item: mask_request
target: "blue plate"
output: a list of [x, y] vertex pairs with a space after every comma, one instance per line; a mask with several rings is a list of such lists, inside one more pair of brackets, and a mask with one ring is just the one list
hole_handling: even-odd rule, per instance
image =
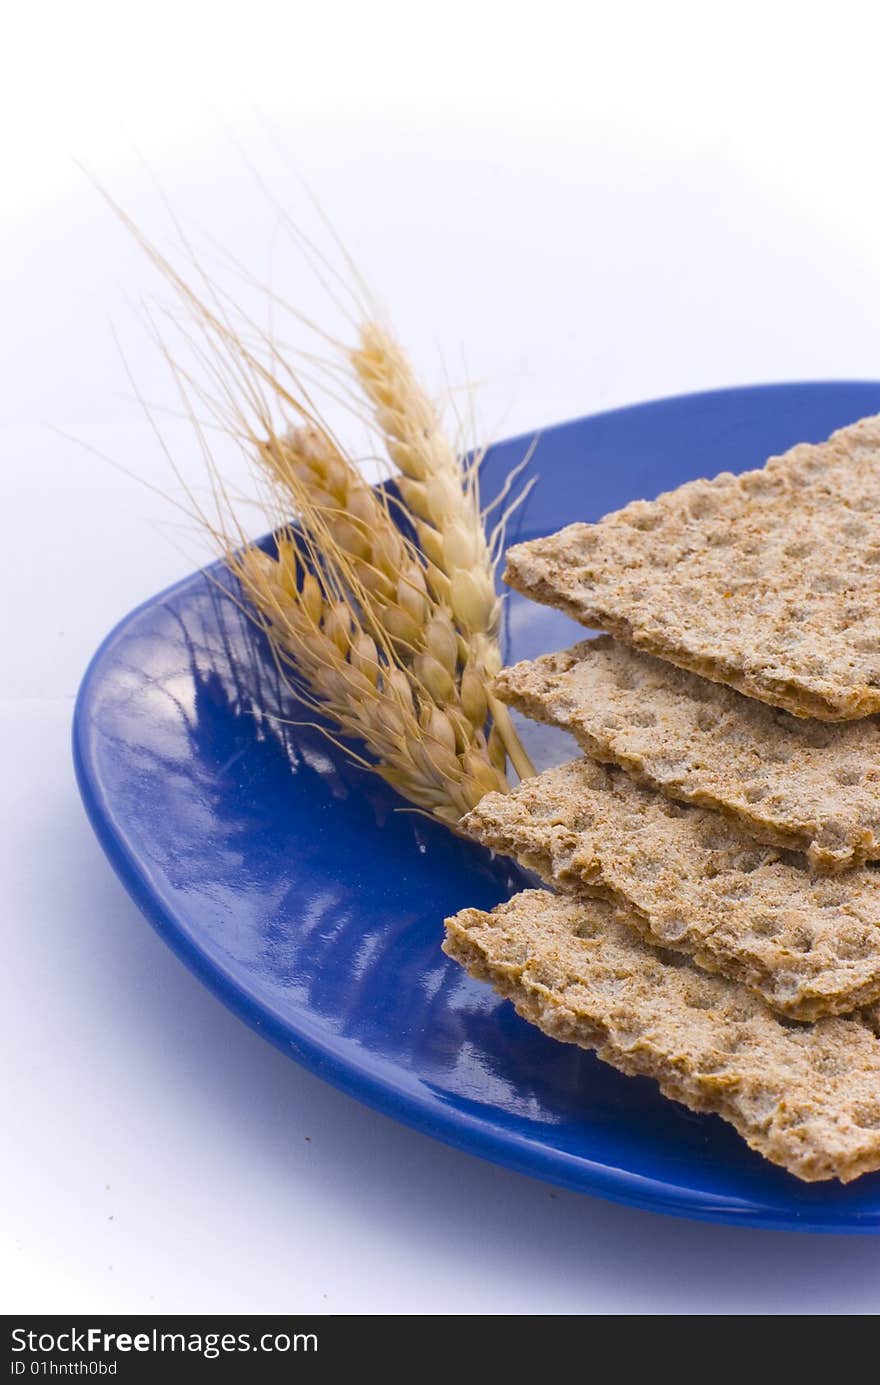
[[[651, 1081], [622, 1077], [584, 1052], [549, 1040], [441, 954], [442, 917], [464, 906], [491, 907], [521, 884], [515, 868], [412, 813], [379, 780], [354, 768], [317, 732], [290, 723], [302, 714], [281, 682], [263, 641], [216, 584], [227, 579], [219, 568], [189, 578], [135, 611], [103, 642], [84, 678], [75, 712], [74, 751], [81, 792], [95, 831], [122, 881], [155, 927], [188, 965], [242, 1018], [304, 1065], [353, 1096], [431, 1135], [499, 1163], [568, 1187], [667, 1213], [743, 1225], [834, 1232], [880, 1231], [880, 1175], [849, 1185], [804, 1185], [758, 1158], [718, 1117], [698, 1117], [661, 1098]], [[531, 467], [541, 480], [517, 518], [512, 540], [536, 536], [703, 475], [747, 469], [800, 440], [823, 440], [834, 428], [880, 409], [880, 383], [822, 383], [758, 387], [699, 394], [617, 410], [549, 429], [541, 436]], [[517, 659], [565, 645], [579, 634], [568, 619], [514, 597], [505, 608], [506, 655]], [[526, 445], [517, 439], [494, 447], [484, 467], [484, 494], [490, 499]], [[571, 743], [529, 726], [526, 737], [542, 765], [569, 757]]]

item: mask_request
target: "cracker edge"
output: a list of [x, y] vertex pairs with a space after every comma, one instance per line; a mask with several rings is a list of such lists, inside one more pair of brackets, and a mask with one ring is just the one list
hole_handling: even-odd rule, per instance
[[780, 1166], [805, 1183], [835, 1180], [845, 1184], [880, 1168], [880, 1139], [876, 1152], [842, 1164], [836, 1160], [833, 1166], [816, 1151], [799, 1159], [776, 1138], [768, 1138], [747, 1123], [724, 1101], [724, 1089], [714, 1088], [714, 1099], [700, 1088], [700, 1074], [676, 1073], [669, 1063], [652, 1065], [645, 1053], [617, 1046], [612, 1029], [603, 1021], [578, 1016], [545, 989], [543, 996], [536, 985], [527, 989], [510, 965], [493, 964], [485, 950], [472, 938], [462, 920], [485, 919], [491, 914], [471, 907], [445, 920], [446, 936], [441, 948], [476, 981], [487, 983], [503, 998], [511, 1002], [519, 1015], [554, 1040], [595, 1052], [600, 1060], [628, 1076], [645, 1076], [655, 1081], [664, 1096], [699, 1114], [716, 1114], [732, 1126], [749, 1147], [775, 1165]]

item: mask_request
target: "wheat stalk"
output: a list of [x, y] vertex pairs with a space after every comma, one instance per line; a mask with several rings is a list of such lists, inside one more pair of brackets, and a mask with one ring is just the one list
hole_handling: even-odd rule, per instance
[[299, 512], [307, 505], [313, 516], [320, 515], [337, 550], [349, 561], [353, 575], [366, 597], [368, 612], [400, 649], [416, 649], [423, 643], [430, 604], [422, 561], [392, 519], [386, 495], [370, 486], [325, 430], [308, 424], [271, 437], [260, 444], [259, 459], [271, 485], [277, 490], [279, 509], [287, 502], [288, 512]]
[[370, 487], [326, 431], [306, 425], [264, 442], [258, 455], [281, 510], [294, 509], [311, 538], [314, 559], [325, 567], [330, 553], [337, 578], [335, 590], [343, 590], [370, 638], [379, 642], [416, 684], [420, 703], [430, 702], [456, 729], [456, 753], [467, 756], [464, 766], [479, 785], [492, 779], [478, 765], [486, 757], [505, 787], [506, 744], [495, 717], [487, 737], [490, 703], [485, 668], [475, 657], [446, 609], [426, 587], [422, 557], [396, 525], [386, 492]]
[[417, 379], [403, 351], [393, 337], [378, 322], [368, 321], [361, 326], [359, 347], [350, 354], [360, 383], [372, 404], [389, 456], [401, 473], [397, 482], [403, 502], [414, 517], [419, 544], [428, 562], [428, 580], [440, 600], [447, 602], [459, 626], [469, 634], [497, 639], [500, 605], [495, 592], [491, 554], [480, 514], [476, 472], [465, 468], [443, 427], [438, 409]]
[[[332, 719], [342, 735], [362, 741], [379, 774], [413, 804], [452, 826], [489, 791], [509, 791], [506, 775], [507, 740], [498, 727], [484, 667], [476, 661], [451, 616], [426, 583], [424, 559], [396, 524], [386, 493], [370, 487], [324, 427], [310, 423], [278, 433], [265, 415], [256, 456], [268, 483], [278, 531], [274, 558], [252, 545], [227, 551], [227, 560], [282, 664], [292, 671], [305, 702]], [[292, 512], [298, 521], [295, 529], [283, 520]]]
[[[198, 367], [195, 376], [179, 365], [159, 333], [157, 337], [204, 451], [218, 517], [211, 519], [191, 498], [197, 519], [210, 531], [240, 584], [247, 611], [262, 628], [280, 665], [290, 671], [305, 704], [329, 718], [341, 737], [361, 741], [365, 755], [327, 733], [358, 762], [370, 766], [417, 807], [453, 826], [489, 791], [507, 791], [506, 760], [509, 754], [520, 775], [533, 772], [503, 707], [490, 692], [490, 679], [500, 666], [497, 642], [498, 606], [474, 476], [466, 473], [414, 383], [407, 386], [397, 416], [400, 449], [419, 432], [433, 450], [431, 467], [422, 466], [423, 490], [401, 495], [401, 510], [415, 527], [418, 548], [397, 525], [386, 491], [371, 489], [325, 423], [308, 390], [274, 342], [219, 292], [191, 256], [200, 292], [120, 214], [181, 300], [192, 326], [175, 323]], [[197, 415], [194, 398], [259, 467], [263, 482], [262, 508], [276, 535], [276, 552], [270, 555], [246, 539]], [[395, 347], [395, 381], [415, 382], [404, 355]], [[369, 324], [362, 332], [362, 344], [374, 339]]]
[[413, 519], [420, 547], [427, 561], [426, 575], [430, 589], [446, 605], [469, 644], [468, 662], [486, 687], [497, 735], [521, 778], [534, 774], [534, 769], [517, 735], [506, 707], [491, 692], [491, 681], [502, 666], [498, 639], [501, 606], [495, 590], [492, 538], [487, 537], [480, 508], [477, 464], [468, 466], [447, 435], [438, 408], [416, 376], [405, 353], [389, 331], [372, 319], [361, 324], [359, 346], [351, 354], [352, 365], [371, 404], [389, 456], [400, 472], [396, 480], [402, 499]]

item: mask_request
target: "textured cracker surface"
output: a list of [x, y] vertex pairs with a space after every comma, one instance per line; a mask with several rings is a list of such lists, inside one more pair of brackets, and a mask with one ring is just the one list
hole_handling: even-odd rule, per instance
[[814, 868], [830, 873], [880, 857], [880, 719], [872, 717], [836, 724], [797, 718], [604, 636], [502, 671], [494, 683], [502, 699], [527, 715], [570, 731], [593, 758], [621, 765], [630, 775], [678, 800], [697, 803], [724, 812], [760, 840], [806, 852]]
[[515, 858], [547, 882], [569, 892], [598, 894], [625, 908], [627, 919], [655, 943], [689, 953], [700, 966], [746, 984], [778, 1011], [802, 1019], [846, 1013], [880, 999], [880, 872], [866, 865], [839, 877], [810, 875], [797, 856], [752, 841], [713, 810], [678, 804], [634, 782], [621, 770], [581, 759], [522, 782], [510, 794], [488, 793], [463, 821], [462, 828], [486, 845]]
[[570, 901], [536, 889], [522, 893], [490, 913], [468, 908], [447, 921], [444, 949], [473, 976], [494, 986], [522, 1015], [552, 1037], [596, 1051], [601, 1059], [626, 1073], [654, 1077], [664, 1094], [699, 1112], [715, 1112], [731, 1123], [752, 1148], [805, 1181], [835, 1178], [846, 1181], [880, 1167], [880, 1039], [856, 1019], [832, 1018], [808, 1025], [788, 1025], [742, 987], [701, 972], [690, 964], [670, 965], [661, 952], [644, 944], [602, 901]]
[[505, 580], [516, 589], [675, 664], [802, 716], [830, 720], [857, 718], [880, 710], [880, 415], [841, 429], [822, 445], [801, 444], [756, 471], [691, 482], [650, 502], [637, 501], [593, 524], [573, 524], [554, 535], [509, 549]]

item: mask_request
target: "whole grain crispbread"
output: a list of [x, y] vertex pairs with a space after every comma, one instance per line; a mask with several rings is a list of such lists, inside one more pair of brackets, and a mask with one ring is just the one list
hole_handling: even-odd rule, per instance
[[652, 501], [637, 501], [593, 524], [573, 524], [554, 535], [510, 548], [505, 579], [514, 588], [670, 662], [800, 716], [835, 721], [880, 712], [880, 419], [877, 415], [840, 430], [822, 445], [801, 444], [755, 471], [691, 482]]
[[783, 1021], [744, 988], [690, 965], [671, 965], [660, 951], [647, 945], [600, 900], [566, 900], [541, 890], [528, 890], [489, 913], [470, 908], [447, 920], [444, 950], [477, 979], [488, 982], [513, 1003], [522, 1016], [554, 1038], [596, 1051], [601, 1059], [625, 1073], [655, 1078], [664, 1094], [697, 1112], [715, 1112], [731, 1123], [751, 1147], [806, 1182], [834, 1178], [846, 1182], [880, 1167], [880, 1040], [859, 1019], [831, 1018], [803, 1026]]
[[849, 1012], [880, 999], [880, 871], [864, 865], [842, 877], [812, 876], [792, 853], [755, 843], [713, 810], [678, 804], [632, 781], [621, 770], [581, 759], [523, 781], [510, 794], [490, 793], [462, 821], [462, 829], [486, 845], [511, 856], [552, 885], [576, 894], [598, 894], [625, 908], [627, 920], [653, 942], [689, 953], [700, 966], [746, 984], [778, 1011], [803, 1020]]
[[532, 718], [569, 730], [593, 758], [622, 766], [630, 776], [678, 800], [696, 803], [723, 812], [760, 840], [807, 853], [813, 867], [831, 873], [880, 858], [880, 719], [873, 717], [833, 724], [798, 718], [601, 635], [561, 653], [549, 655], [502, 670], [494, 684], [502, 699]]

